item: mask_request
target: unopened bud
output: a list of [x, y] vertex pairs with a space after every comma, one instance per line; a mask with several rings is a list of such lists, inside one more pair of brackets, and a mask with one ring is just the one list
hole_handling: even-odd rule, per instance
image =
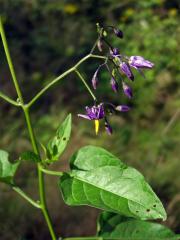
[[92, 85], [95, 90], [97, 88], [98, 80], [98, 76], [97, 78], [98, 70], [100, 69], [97, 69], [94, 74], [92, 78]]
[[120, 38], [123, 38], [123, 32], [119, 29], [115, 28], [113, 29], [116, 36]]
[[115, 109], [118, 111], [125, 112], [129, 111], [130, 109], [130, 107], [126, 105], [118, 105]]
[[111, 77], [111, 79], [110, 83], [113, 91], [116, 92], [117, 92], [119, 87], [117, 82], [114, 77]]
[[122, 85], [124, 93], [128, 98], [132, 98], [133, 95], [132, 90], [126, 83], [122, 82]]

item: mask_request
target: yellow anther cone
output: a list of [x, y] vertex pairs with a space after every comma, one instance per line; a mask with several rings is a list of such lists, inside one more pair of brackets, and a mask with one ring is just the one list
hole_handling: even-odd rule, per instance
[[96, 136], [98, 134], [99, 130], [99, 120], [96, 120], [94, 121], [95, 125], [95, 130]]

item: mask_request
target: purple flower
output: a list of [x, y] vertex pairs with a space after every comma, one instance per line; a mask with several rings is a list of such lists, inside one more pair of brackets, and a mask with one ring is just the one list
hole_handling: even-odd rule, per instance
[[151, 69], [154, 65], [153, 63], [149, 61], [144, 59], [143, 57], [139, 56], [132, 56], [129, 58], [129, 62], [130, 66], [136, 68], [134, 69], [143, 68], [149, 68]]
[[105, 114], [104, 108], [102, 103], [96, 106], [97, 105], [95, 105], [91, 107], [86, 106], [85, 111], [86, 109], [86, 113], [85, 115], [83, 114], [78, 114], [78, 116], [89, 120], [99, 120], [103, 118], [104, 118]]
[[[112, 128], [109, 123], [106, 116], [107, 114], [111, 114], [116, 111], [120, 111], [125, 112], [130, 110], [130, 108], [128, 106], [124, 105], [120, 105], [116, 107], [116, 106], [110, 103], [101, 103], [98, 105], [94, 105], [91, 107], [85, 106], [86, 114], [78, 114], [78, 117], [82, 117], [83, 118], [94, 122], [95, 128], [95, 132], [97, 136], [99, 130], [100, 120], [104, 119], [105, 128], [106, 132], [110, 135], [112, 134]], [[105, 112], [106, 109], [106, 114]]]
[[92, 80], [92, 85], [95, 90], [97, 88], [98, 80], [97, 73], [98, 75], [99, 67], [95, 72], [93, 76], [91, 82]]
[[119, 49], [117, 48], [112, 48], [114, 49], [110, 49], [110, 54], [114, 57], [119, 55]]
[[115, 110], [123, 112], [126, 112], [130, 110], [130, 107], [126, 105], [118, 105], [115, 109]]
[[97, 105], [95, 105], [91, 107], [86, 106], [86, 114], [78, 114], [78, 116], [84, 118], [88, 120], [94, 120], [95, 128], [95, 133], [98, 134], [99, 128], [99, 120], [104, 118], [105, 117], [105, 113], [104, 108], [102, 103], [96, 106]]
[[118, 84], [114, 77], [112, 75], [110, 83], [113, 91], [116, 92], [118, 91]]
[[119, 49], [117, 48], [112, 48], [114, 49], [110, 49], [110, 54], [112, 54], [114, 56], [119, 55]]
[[124, 62], [123, 61], [120, 65], [120, 68], [123, 73], [131, 80], [133, 81], [134, 79], [134, 77], [129, 65], [130, 64], [128, 64]]
[[128, 98], [132, 98], [133, 96], [132, 89], [124, 82], [122, 82], [122, 85], [124, 93]]

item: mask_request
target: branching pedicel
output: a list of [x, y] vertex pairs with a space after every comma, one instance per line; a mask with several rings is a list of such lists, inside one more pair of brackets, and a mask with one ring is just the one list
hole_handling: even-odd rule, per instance
[[[0, 32], [7, 60], [17, 94], [19, 100], [15, 101], [1, 92], [0, 97], [15, 107], [20, 107], [24, 114], [32, 146], [33, 151], [28, 151], [21, 154], [18, 161], [11, 163], [8, 158], [9, 154], [5, 150], [0, 150], [0, 181], [10, 185], [16, 192], [33, 206], [41, 210], [45, 219], [52, 240], [57, 239], [48, 211], [46, 202], [44, 178], [44, 174], [53, 175], [59, 177], [59, 188], [65, 203], [72, 206], [83, 205], [87, 205], [104, 210], [98, 223], [97, 236], [93, 237], [71, 238], [66, 239], [112, 239], [111, 234], [117, 239], [123, 238], [125, 232], [128, 239], [136, 239], [130, 234], [137, 231], [138, 226], [143, 226], [146, 230], [141, 237], [148, 237], [148, 234], [159, 234], [160, 229], [160, 236], [169, 237], [174, 235], [170, 230], [158, 224], [145, 222], [142, 220], [155, 219], [166, 219], [166, 213], [161, 202], [145, 180], [141, 173], [133, 168], [126, 165], [113, 155], [104, 149], [93, 146], [87, 146], [82, 148], [70, 158], [70, 172], [53, 171], [48, 169], [48, 166], [58, 160], [64, 151], [70, 138], [71, 130], [71, 117], [70, 113], [59, 127], [55, 135], [45, 146], [41, 144], [44, 152], [43, 157], [38, 143], [30, 116], [30, 110], [34, 103], [52, 86], [71, 73], [76, 73], [92, 97], [94, 102], [92, 107], [86, 107], [86, 114], [79, 114], [79, 116], [95, 122], [95, 132], [98, 133], [99, 127], [99, 120], [104, 119], [105, 128], [108, 134], [112, 134], [112, 129], [108, 121], [108, 115], [117, 111], [128, 111], [129, 107], [125, 105], [120, 105], [116, 106], [111, 103], [101, 102], [99, 103], [96, 97], [78, 69], [81, 64], [91, 58], [101, 59], [105, 62], [100, 64], [92, 79], [92, 85], [95, 90], [98, 85], [98, 74], [102, 67], [106, 67], [110, 75], [110, 84], [114, 92], [117, 92], [119, 88], [117, 80], [117, 74], [125, 74], [130, 80], [134, 79], [131, 66], [139, 71], [143, 68], [153, 68], [152, 63], [139, 56], [131, 56], [130, 58], [121, 54], [118, 49], [111, 46], [107, 39], [107, 34], [110, 30], [118, 37], [123, 38], [123, 32], [111, 26], [104, 27], [97, 24], [98, 34], [98, 39], [94, 45], [90, 53], [79, 61], [79, 62], [46, 85], [43, 89], [32, 98], [29, 103], [24, 103], [23, 96], [15, 72], [9, 51], [2, 22], [2, 18], [0, 18]], [[31, 161], [35, 163], [37, 167], [39, 190], [39, 200], [35, 201], [16, 185], [15, 180], [15, 174], [20, 165], [21, 161]], [[127, 97], [131, 98], [133, 94], [131, 89], [124, 80], [121, 80], [122, 88]], [[105, 225], [112, 218], [116, 218], [116, 224], [107, 232]], [[127, 236], [127, 231], [117, 231], [119, 225], [120, 229], [124, 221], [127, 227], [131, 226], [132, 231], [128, 231], [130, 235]], [[108, 55], [95, 55], [94, 51], [97, 46], [101, 53], [105, 48], [106, 44], [108, 48]]]

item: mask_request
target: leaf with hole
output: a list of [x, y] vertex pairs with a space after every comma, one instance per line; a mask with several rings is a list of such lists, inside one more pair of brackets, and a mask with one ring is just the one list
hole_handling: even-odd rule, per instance
[[36, 154], [35, 153], [30, 151], [25, 151], [27, 152], [23, 152], [20, 156], [20, 160], [29, 161], [36, 163], [41, 161], [40, 157]]
[[19, 161], [14, 163], [8, 162], [10, 161], [8, 159], [9, 155], [6, 151], [2, 150], [0, 150], [0, 181], [8, 184], [14, 184], [13, 178], [15, 174], [20, 162]]
[[168, 228], [163, 225], [156, 223], [144, 221], [126, 217], [113, 213], [107, 212], [103, 212], [102, 214], [101, 212], [98, 222], [98, 230], [97, 235], [99, 236], [104, 238], [102, 239], [125, 239], [132, 240], [136, 239], [141, 240], [160, 239], [173, 239], [175, 240], [176, 235]]
[[48, 158], [47, 162], [50, 163], [58, 160], [61, 154], [62, 154], [66, 147], [70, 137], [71, 132], [72, 118], [70, 113], [59, 127], [57, 130], [55, 137], [51, 140], [49, 142], [46, 149], [47, 158]]
[[107, 151], [101, 148], [92, 146], [86, 146], [73, 155], [70, 161], [71, 171], [70, 173], [64, 173], [60, 180], [59, 185], [65, 202], [69, 205], [75, 206], [80, 205], [87, 205], [108, 211], [118, 213], [122, 215], [139, 219], [166, 219], [166, 213], [162, 204], [152, 189], [145, 180], [141, 173], [134, 169], [125, 165], [116, 157]]

